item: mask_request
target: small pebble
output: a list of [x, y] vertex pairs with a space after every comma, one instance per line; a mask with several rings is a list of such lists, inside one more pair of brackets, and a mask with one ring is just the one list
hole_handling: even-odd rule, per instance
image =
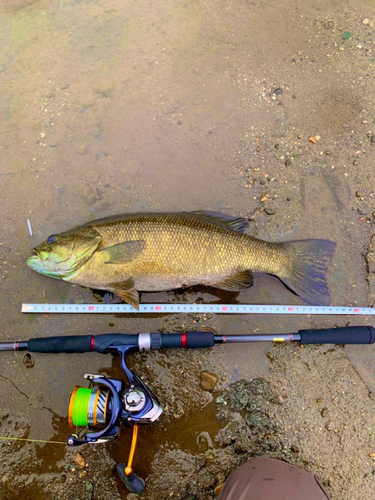
[[310, 136], [308, 139], [311, 143], [316, 144], [317, 142], [316, 138], [314, 136]]
[[350, 39], [351, 37], [351, 32], [349, 31], [345, 31], [342, 36], [342, 39], [345, 40]]
[[323, 398], [319, 398], [316, 400], [316, 404], [317, 402], [318, 404], [323, 402]]
[[328, 21], [324, 23], [324, 28], [328, 30], [333, 28], [334, 26], [334, 22], [332, 20], [328, 20]]
[[361, 198], [361, 199], [365, 197], [363, 195], [360, 191], [356, 191], [356, 197]]
[[200, 385], [203, 390], [209, 391], [209, 392], [213, 390], [218, 381], [218, 377], [214, 374], [207, 371], [202, 371], [200, 375], [201, 383]]
[[372, 135], [371, 138], [371, 143], [374, 144], [375, 144], [375, 135]]
[[218, 414], [216, 418], [217, 418], [218, 421], [222, 421], [227, 419], [227, 414], [225, 410], [221, 410]]
[[323, 408], [321, 411], [321, 416], [323, 417], [327, 417], [329, 412], [327, 408]]
[[292, 161], [289, 157], [285, 162], [285, 166], [290, 166], [292, 162]]
[[208, 451], [208, 449], [212, 448], [212, 442], [211, 438], [207, 432], [202, 432], [197, 438], [197, 444], [199, 453], [204, 453]]
[[86, 197], [86, 203], [91, 206], [95, 204], [97, 200], [96, 196], [92, 193], [90, 194]]
[[292, 445], [291, 448], [292, 453], [298, 454], [300, 452], [299, 448], [295, 445]]
[[84, 456], [79, 452], [78, 452], [74, 455], [73, 460], [77, 466], [81, 469], [85, 468], [86, 464], [86, 460]]
[[86, 491], [89, 492], [93, 491], [94, 487], [92, 483], [93, 482], [87, 481], [86, 482]]
[[23, 359], [23, 365], [27, 368], [32, 368], [34, 365], [34, 360], [32, 358], [30, 353], [26, 353]]
[[362, 24], [366, 25], [366, 26], [370, 24], [370, 19], [368, 18], [364, 18], [362, 22]]
[[274, 215], [276, 213], [275, 210], [269, 208], [265, 208], [264, 210], [267, 215]]

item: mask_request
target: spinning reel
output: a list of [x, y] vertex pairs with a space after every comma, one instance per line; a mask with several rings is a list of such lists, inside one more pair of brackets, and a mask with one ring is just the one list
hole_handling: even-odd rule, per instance
[[143, 492], [145, 485], [144, 480], [134, 473], [132, 467], [138, 432], [138, 424], [150, 424], [159, 418], [163, 411], [158, 400], [142, 381], [127, 366], [125, 360], [126, 352], [139, 347], [138, 346], [113, 346], [110, 350], [120, 352], [122, 367], [128, 379], [129, 385], [126, 389], [123, 381], [109, 378], [101, 375], [85, 374], [84, 378], [89, 381], [91, 387], [87, 388], [76, 386], [71, 395], [68, 414], [69, 426], [80, 428], [79, 435], [73, 434], [66, 440], [69, 446], [77, 446], [89, 443], [102, 443], [115, 438], [119, 436], [121, 426], [134, 424], [131, 448], [127, 465], [121, 463], [117, 465], [117, 472], [129, 491], [136, 493]]

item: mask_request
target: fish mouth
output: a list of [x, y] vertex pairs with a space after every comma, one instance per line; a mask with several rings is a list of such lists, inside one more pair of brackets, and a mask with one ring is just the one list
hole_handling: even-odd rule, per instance
[[40, 269], [41, 265], [41, 260], [37, 253], [33, 251], [33, 254], [27, 259], [26, 263], [31, 269], [36, 270]]

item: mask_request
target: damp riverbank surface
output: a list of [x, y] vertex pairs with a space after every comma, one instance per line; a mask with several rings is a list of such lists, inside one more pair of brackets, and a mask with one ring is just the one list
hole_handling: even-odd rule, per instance
[[[91, 302], [100, 298], [89, 290], [38, 275], [24, 265], [31, 247], [48, 237], [92, 219], [129, 211], [186, 210], [216, 210], [250, 219], [249, 234], [274, 241], [315, 237], [334, 240], [338, 245], [328, 276], [333, 305], [374, 305], [374, 159], [375, 143], [374, 60], [375, 9], [370, 2], [290, 2], [197, 1], [135, 2], [106, 1], [12, 0], [0, 7], [0, 136], [1, 230], [0, 247], [2, 342], [62, 334], [196, 330], [206, 326], [224, 334], [293, 332], [303, 328], [371, 324], [371, 318], [326, 317], [204, 316], [21, 315], [22, 302]], [[375, 378], [373, 346], [314, 346], [261, 344], [242, 346], [230, 345], [194, 352], [155, 352], [131, 357], [132, 368], [150, 384], [166, 410], [158, 422], [140, 430], [140, 440], [134, 464], [135, 471], [147, 479], [144, 499], [214, 499], [229, 473], [244, 460], [261, 455], [276, 456], [316, 472], [334, 500], [371, 498], [375, 480], [374, 404]], [[122, 378], [119, 361], [108, 355], [35, 355], [25, 363], [23, 353], [1, 353], [0, 374], [0, 436], [63, 442], [71, 432], [66, 421], [70, 393], [87, 372]], [[125, 429], [119, 442], [80, 448], [87, 465], [81, 470], [74, 460], [75, 451], [61, 444], [0, 440], [0, 499], [131, 499], [115, 474], [116, 463], [126, 461], [130, 443], [130, 431]], [[257, 275], [253, 288], [232, 296], [198, 288], [182, 293], [142, 294], [142, 302], [195, 301], [288, 304], [303, 303], [274, 278]], [[201, 388], [202, 372], [209, 372], [217, 382], [211, 392]], [[29, 234], [27, 219], [31, 221], [33, 235]]]

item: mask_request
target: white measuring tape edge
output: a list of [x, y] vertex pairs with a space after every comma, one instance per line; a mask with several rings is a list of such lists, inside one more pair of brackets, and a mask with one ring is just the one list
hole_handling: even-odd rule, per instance
[[22, 304], [22, 312], [25, 313], [83, 313], [87, 314], [122, 313], [131, 314], [154, 313], [211, 313], [234, 314], [271, 314], [313, 315], [375, 315], [375, 308], [361, 307], [316, 306], [292, 305], [256, 305], [234, 304], [144, 304], [140, 304], [139, 312], [128, 304], [31, 304]]

